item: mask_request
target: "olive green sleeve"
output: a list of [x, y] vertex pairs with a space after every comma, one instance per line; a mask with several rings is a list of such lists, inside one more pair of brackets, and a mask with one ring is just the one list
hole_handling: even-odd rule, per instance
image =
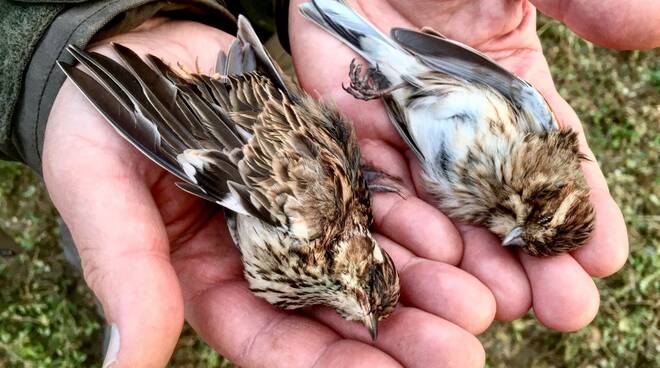
[[66, 4], [44, 4], [37, 6], [31, 4], [9, 1], [0, 1], [0, 34], [4, 35], [0, 39], [0, 60], [2, 64], [0, 71], [0, 158], [18, 158], [18, 154], [11, 139], [11, 122], [17, 100], [22, 88], [23, 73], [29, 61], [32, 51], [37, 45], [42, 34], [58, 13], [63, 10]]
[[52, 105], [65, 77], [56, 65], [57, 60], [73, 62], [65, 51], [65, 46], [71, 43], [83, 48], [95, 37], [105, 37], [132, 29], [157, 13], [164, 13], [168, 16], [199, 21], [222, 29], [231, 33], [235, 32], [234, 18], [223, 1], [205, 0], [170, 1], [138, 0], [79, 1], [10, 1], [0, 0], [0, 58], [3, 64], [0, 70], [0, 158], [20, 160], [28, 164], [37, 172], [41, 172], [41, 151], [47, 119]]

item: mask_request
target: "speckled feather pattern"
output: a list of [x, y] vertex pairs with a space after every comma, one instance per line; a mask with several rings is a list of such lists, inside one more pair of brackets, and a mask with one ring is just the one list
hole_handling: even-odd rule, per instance
[[589, 191], [581, 171], [577, 135], [569, 130], [560, 130], [554, 115], [541, 95], [533, 86], [509, 72], [478, 51], [427, 28], [420, 32], [399, 28], [393, 29], [389, 38], [340, 0], [316, 0], [299, 6], [303, 15], [348, 45], [368, 62], [369, 68], [361, 75], [362, 67], [352, 62], [349, 74], [352, 83], [346, 90], [359, 99], [381, 98], [396, 129], [422, 163], [424, 186], [440, 209], [456, 220], [484, 226], [502, 238], [503, 245], [519, 247], [530, 255], [549, 256], [576, 249], [586, 243], [594, 227], [594, 211], [589, 199]]
[[361, 171], [359, 149], [351, 125], [332, 107], [310, 98], [287, 80], [265, 50], [247, 20], [239, 16], [238, 37], [226, 54], [219, 54], [216, 73], [208, 75], [191, 72], [181, 65], [171, 66], [149, 54], [150, 67], [132, 50], [120, 45], [113, 45], [125, 66], [101, 55], [70, 48], [71, 54], [84, 65], [90, 74], [67, 64], [60, 65], [64, 71], [121, 135], [147, 156], [181, 180], [177, 185], [183, 190], [224, 207], [230, 232], [240, 250], [246, 278], [252, 291], [272, 304], [288, 309], [322, 304], [334, 308], [346, 319], [361, 321], [376, 337], [377, 321], [388, 316], [396, 307], [399, 297], [399, 279], [391, 257], [378, 246], [370, 231], [372, 220], [369, 189]]

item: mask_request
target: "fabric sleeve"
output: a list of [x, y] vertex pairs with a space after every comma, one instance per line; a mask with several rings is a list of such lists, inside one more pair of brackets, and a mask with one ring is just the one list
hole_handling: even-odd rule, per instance
[[276, 0], [276, 8], [275, 13], [276, 29], [279, 40], [284, 50], [290, 54], [291, 53], [290, 46], [289, 36], [288, 31], [288, 24], [289, 10], [290, 0]]
[[65, 77], [56, 64], [57, 60], [72, 62], [72, 58], [64, 50], [69, 43], [83, 48], [94, 40], [125, 32], [136, 27], [157, 13], [163, 13], [170, 17], [195, 20], [224, 30], [230, 33], [235, 33], [235, 18], [225, 6], [225, 1], [206, 0], [170, 1], [138, 0], [120, 0], [98, 1], [71, 0], [67, 1], [0, 1], [0, 28], [5, 36], [0, 39], [3, 66], [0, 71], [0, 157], [24, 162], [41, 174], [41, 154], [46, 124], [52, 105]]

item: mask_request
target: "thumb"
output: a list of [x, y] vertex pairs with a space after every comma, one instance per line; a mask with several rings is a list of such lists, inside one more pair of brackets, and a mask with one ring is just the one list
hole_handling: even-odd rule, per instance
[[87, 129], [96, 122], [84, 113], [74, 114], [68, 113], [64, 124], [53, 118], [54, 110], [48, 123], [43, 158], [44, 179], [50, 195], [71, 233], [81, 258], [85, 280], [101, 302], [107, 320], [113, 327], [105, 367], [162, 367], [166, 365], [174, 349], [183, 324], [183, 305], [178, 280], [169, 260], [169, 242], [160, 214], [147, 185], [136, 169], [137, 153], [130, 147], [117, 148], [125, 143], [111, 130], [101, 133], [102, 137], [79, 137], [66, 127], [73, 120]]

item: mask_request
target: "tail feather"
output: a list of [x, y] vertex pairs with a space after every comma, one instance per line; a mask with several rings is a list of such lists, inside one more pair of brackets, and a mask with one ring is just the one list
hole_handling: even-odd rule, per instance
[[341, 0], [313, 0], [312, 2], [300, 4], [299, 9], [301, 14], [327, 31], [353, 49], [371, 64], [378, 67], [391, 83], [395, 84], [401, 81], [401, 75], [406, 75], [410, 68], [419, 65], [409, 54], [367, 20], [348, 6]]
[[310, 3], [301, 4], [299, 8], [300, 12], [305, 16], [327, 30], [350, 46], [356, 51], [362, 54], [366, 59], [371, 55], [366, 54], [362, 43], [365, 38], [378, 40], [395, 48], [393, 43], [382, 33], [374, 26], [340, 0], [315, 0]]
[[273, 59], [260, 41], [256, 33], [247, 18], [239, 14], [238, 21], [238, 26], [237, 37], [240, 42], [250, 47], [253, 52], [246, 52], [251, 59], [246, 64], [256, 65], [257, 61], [266, 73], [278, 88], [286, 92], [289, 98], [293, 100], [298, 100], [298, 95], [297, 90], [294, 84], [289, 81], [280, 67]]

